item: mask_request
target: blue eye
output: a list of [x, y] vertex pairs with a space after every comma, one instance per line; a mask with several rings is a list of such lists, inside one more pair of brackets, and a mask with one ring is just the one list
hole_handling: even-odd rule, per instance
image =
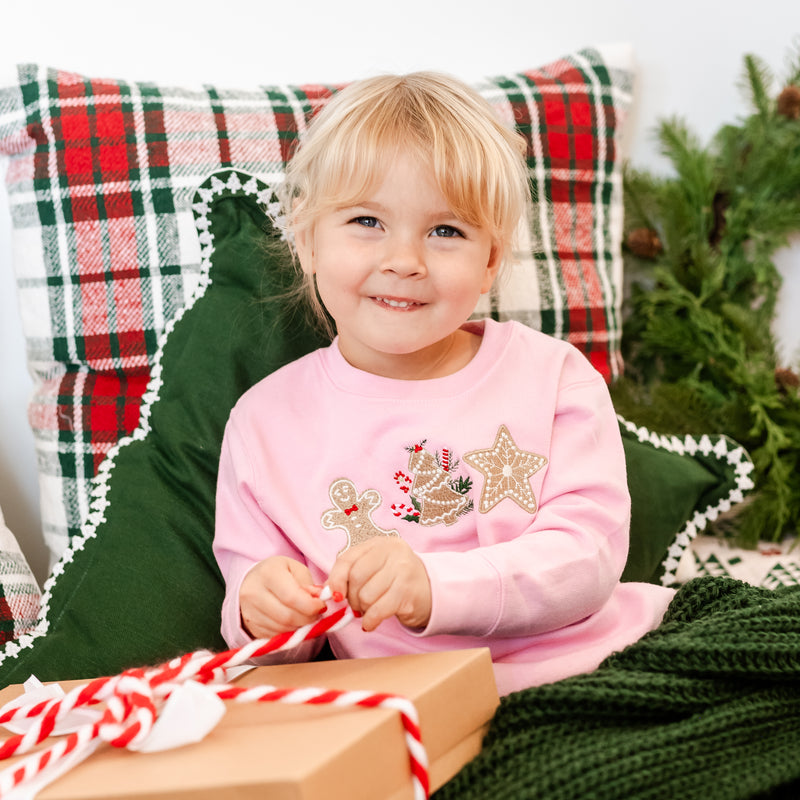
[[432, 234], [437, 237], [448, 238], [463, 237], [463, 233], [453, 226], [447, 225], [440, 225], [433, 229]]
[[372, 228], [377, 228], [380, 224], [377, 218], [369, 216], [361, 216], [354, 218], [351, 222], [365, 227]]

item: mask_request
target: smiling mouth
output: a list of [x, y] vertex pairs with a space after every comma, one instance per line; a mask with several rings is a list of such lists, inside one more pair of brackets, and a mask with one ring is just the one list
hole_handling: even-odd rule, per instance
[[416, 302], [408, 300], [402, 300], [377, 296], [373, 298], [376, 303], [398, 309], [412, 309], [422, 307], [423, 303]]

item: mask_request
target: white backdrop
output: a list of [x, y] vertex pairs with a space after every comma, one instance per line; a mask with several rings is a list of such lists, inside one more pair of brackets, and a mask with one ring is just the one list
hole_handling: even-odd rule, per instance
[[[366, 3], [361, 0], [227, 0], [218, 4], [167, 0], [144, 0], [116, 5], [105, 0], [39, 0], [35, 3], [6, 2], [0, 13], [0, 79], [5, 79], [16, 62], [33, 61], [98, 76], [190, 83], [206, 82], [235, 87], [263, 83], [344, 81], [377, 72], [430, 68], [449, 71], [467, 80], [535, 66], [582, 47], [600, 43], [630, 42], [637, 58], [636, 102], [629, 123], [626, 152], [634, 165], [662, 172], [668, 167], [656, 150], [651, 131], [659, 118], [679, 113], [705, 141], [723, 124], [746, 112], [737, 84], [745, 52], [761, 56], [779, 76], [784, 74], [789, 47], [800, 47], [800, 11], [796, 0], [704, 0], [673, 0], [669, 4], [634, 0], [573, 0], [569, 3], [510, 0], [410, 0]], [[25, 408], [31, 385], [24, 363], [24, 346], [13, 284], [7, 197], [0, 184], [0, 506], [40, 579], [45, 575], [47, 560], [38, 527], [38, 498], [32, 437], [27, 427]], [[786, 356], [800, 353], [800, 239], [777, 259], [785, 281], [775, 333]]]

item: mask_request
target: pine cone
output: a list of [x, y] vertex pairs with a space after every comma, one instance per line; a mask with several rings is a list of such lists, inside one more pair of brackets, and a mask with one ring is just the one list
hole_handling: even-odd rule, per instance
[[800, 118], [800, 87], [790, 84], [782, 90], [777, 99], [777, 110], [779, 114], [789, 119], [795, 120]]
[[730, 204], [730, 199], [728, 193], [717, 191], [714, 196], [712, 206], [714, 221], [713, 229], [709, 235], [709, 242], [711, 246], [717, 248], [725, 232], [726, 226], [726, 212]]
[[800, 385], [800, 377], [792, 370], [788, 368], [777, 368], [774, 373], [777, 386], [780, 392], [784, 394], [788, 394], [792, 391], [797, 390]]
[[656, 231], [646, 228], [637, 228], [628, 233], [625, 244], [630, 251], [635, 255], [642, 258], [653, 260], [664, 250]]

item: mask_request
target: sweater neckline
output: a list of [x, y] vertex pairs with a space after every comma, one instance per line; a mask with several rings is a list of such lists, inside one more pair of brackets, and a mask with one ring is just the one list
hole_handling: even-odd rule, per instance
[[342, 391], [364, 396], [390, 398], [406, 398], [421, 399], [450, 396], [462, 393], [486, 378], [512, 333], [513, 326], [499, 323], [490, 319], [465, 322], [462, 328], [483, 337], [480, 346], [474, 357], [461, 369], [444, 377], [421, 380], [407, 380], [383, 377], [366, 372], [351, 365], [342, 355], [338, 345], [338, 336], [334, 339], [330, 346], [319, 351], [322, 367], [333, 384]]

